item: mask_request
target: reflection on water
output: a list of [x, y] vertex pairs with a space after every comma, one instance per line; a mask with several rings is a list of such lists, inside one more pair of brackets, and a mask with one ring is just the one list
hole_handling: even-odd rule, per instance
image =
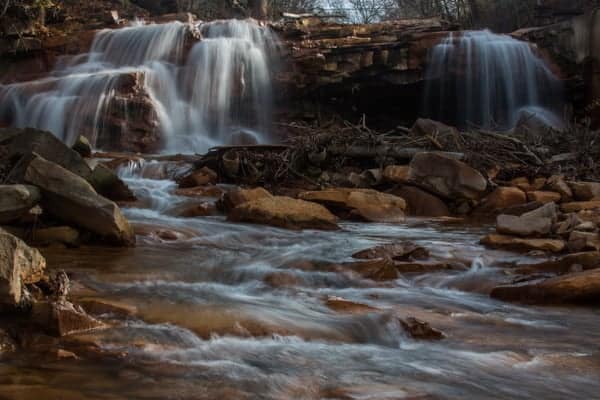
[[[24, 352], [0, 365], [0, 398], [15, 399], [321, 399], [437, 399], [596, 398], [600, 387], [598, 310], [526, 307], [498, 302], [487, 297], [488, 288], [506, 278], [499, 266], [518, 260], [514, 254], [485, 250], [476, 243], [486, 228], [452, 226], [414, 221], [401, 225], [347, 223], [340, 232], [295, 232], [260, 226], [227, 223], [221, 216], [185, 219], [169, 216], [170, 209], [192, 200], [174, 195], [174, 183], [127, 177], [147, 208], [125, 210], [141, 233], [136, 249], [105, 249], [90, 247], [67, 251], [45, 250], [51, 265], [67, 268], [87, 288], [76, 295], [106, 298], [137, 306], [138, 314], [107, 329], [69, 338], [81, 359], [59, 361]], [[426, 247], [438, 258], [464, 263], [465, 271], [450, 271], [406, 276], [391, 282], [373, 282], [343, 269], [340, 264], [351, 260], [350, 255], [359, 249], [400, 239], [410, 239]], [[439, 342], [418, 342], [403, 333], [397, 318], [414, 316], [445, 332], [448, 338]], [[325, 306], [327, 296], [336, 296], [373, 307], [373, 311], [350, 314], [339, 313]], [[146, 233], [156, 228], [182, 233], [177, 240], [162, 240]]]

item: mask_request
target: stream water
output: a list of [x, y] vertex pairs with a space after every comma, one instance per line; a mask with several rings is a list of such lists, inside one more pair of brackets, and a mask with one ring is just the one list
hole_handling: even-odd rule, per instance
[[[69, 250], [44, 250], [50, 265], [67, 269], [82, 286], [75, 289], [75, 297], [99, 297], [138, 307], [137, 316], [68, 340], [95, 346], [102, 356], [60, 360], [24, 353], [0, 363], [0, 399], [438, 399], [597, 399], [600, 392], [599, 311], [594, 309], [525, 307], [491, 300], [486, 293], [489, 287], [506, 279], [501, 266], [524, 259], [509, 253], [487, 250], [476, 243], [487, 227], [468, 227], [416, 220], [399, 225], [344, 223], [339, 232], [293, 231], [227, 222], [221, 217], [177, 218], [171, 210], [195, 200], [174, 195], [175, 185], [172, 181], [151, 179], [129, 172], [125, 180], [150, 207], [125, 209], [139, 233], [159, 229], [175, 232], [178, 240], [164, 241], [150, 235], [139, 235], [136, 249], [85, 247]], [[336, 267], [355, 251], [395, 240], [412, 240], [428, 248], [435, 256], [465, 264], [465, 271], [407, 275], [392, 282], [373, 282]], [[435, 342], [413, 340], [401, 329], [397, 317], [417, 316], [447, 334], [445, 339]], [[345, 314], [329, 309], [324, 302], [331, 295], [378, 308], [372, 312]]]

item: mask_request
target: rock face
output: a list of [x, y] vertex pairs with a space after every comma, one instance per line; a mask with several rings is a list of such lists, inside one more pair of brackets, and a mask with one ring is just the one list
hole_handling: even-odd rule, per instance
[[541, 304], [557, 304], [572, 303], [592, 305], [600, 304], [600, 269], [593, 269], [587, 271], [555, 277], [538, 282], [520, 285], [502, 286], [497, 287], [492, 290], [491, 296], [502, 300]]
[[123, 245], [131, 245], [135, 243], [135, 236], [131, 227], [115, 203], [97, 194], [91, 185], [82, 178], [55, 164], [40, 157], [36, 157], [29, 165], [26, 170], [25, 177], [26, 181], [37, 186], [42, 190], [43, 197], [42, 206], [51, 214], [64, 221], [86, 229], [113, 243]]
[[410, 167], [410, 178], [416, 182], [426, 187], [433, 192], [447, 198], [477, 199], [484, 193], [487, 187], [487, 181], [479, 172], [462, 162], [436, 153], [424, 152], [416, 155], [411, 162]]
[[41, 194], [37, 187], [25, 185], [0, 185], [0, 224], [8, 223], [16, 220], [37, 204], [41, 198]]
[[46, 264], [44, 257], [40, 254], [38, 250], [28, 247], [24, 242], [0, 228], [0, 309], [2, 305], [16, 306], [22, 301], [24, 292], [26, 291], [25, 284], [36, 283], [42, 278], [45, 270]]
[[314, 229], [333, 230], [338, 229], [337, 222], [337, 218], [324, 207], [318, 204], [306, 201], [280, 196], [272, 196], [270, 197], [265, 197], [243, 203], [232, 210], [228, 217], [229, 221], [242, 222], [248, 222], [269, 225], [289, 229]]
[[313, 191], [301, 193], [299, 197], [304, 200], [316, 202], [324, 205], [329, 208], [335, 213], [343, 217], [348, 216], [352, 218], [373, 222], [390, 222], [388, 223], [401, 222], [404, 220], [404, 210], [406, 207], [406, 202], [402, 198], [392, 195], [383, 193], [369, 189], [358, 189], [334, 188], [320, 191]]

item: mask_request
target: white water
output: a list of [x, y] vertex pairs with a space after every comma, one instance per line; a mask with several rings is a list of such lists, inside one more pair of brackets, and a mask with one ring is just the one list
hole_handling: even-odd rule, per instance
[[553, 123], [560, 121], [559, 117], [547, 118], [560, 110], [562, 99], [562, 85], [543, 60], [535, 54], [529, 44], [506, 35], [499, 35], [486, 30], [465, 32], [457, 36], [452, 33], [432, 49], [426, 75], [425, 111], [428, 116], [463, 127], [473, 124], [487, 128], [509, 129], [515, 126], [524, 110], [533, 111], [541, 118]]
[[[267, 142], [271, 107], [271, 76], [276, 38], [269, 30], [250, 20], [225, 20], [193, 26], [177, 22], [159, 25], [145, 25], [139, 22], [132, 26], [115, 30], [105, 30], [98, 32], [89, 53], [58, 63], [50, 77], [34, 81], [0, 86], [0, 121], [19, 127], [28, 126], [48, 130], [69, 144], [82, 134], [88, 137], [97, 147], [113, 147], [119, 136], [128, 134], [136, 126], [130, 126], [132, 113], [136, 111], [136, 105], [130, 101], [134, 94], [145, 93], [150, 99], [156, 115], [143, 115], [144, 119], [153, 119], [162, 139], [163, 150], [174, 152], [202, 152], [215, 145], [232, 143], [240, 132], [258, 142]], [[188, 49], [192, 34], [201, 31], [203, 39]], [[136, 80], [132, 89], [132, 78]], [[115, 122], [113, 115], [119, 116]]]

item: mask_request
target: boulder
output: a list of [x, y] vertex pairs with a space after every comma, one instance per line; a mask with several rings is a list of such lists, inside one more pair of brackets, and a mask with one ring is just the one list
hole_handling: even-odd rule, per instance
[[355, 272], [365, 278], [377, 281], [397, 280], [399, 275], [395, 266], [395, 262], [389, 258], [377, 258], [365, 261], [346, 263], [343, 266]]
[[210, 185], [206, 186], [199, 186], [191, 188], [180, 188], [175, 190], [175, 194], [178, 196], [193, 197], [220, 198], [225, 194], [224, 190], [217, 186]]
[[425, 217], [439, 217], [450, 216], [451, 212], [445, 203], [437, 197], [423, 190], [413, 186], [403, 186], [393, 190], [392, 194], [398, 196], [406, 201], [407, 205], [406, 211], [409, 215]]
[[549, 203], [539, 208], [528, 212], [519, 216], [503, 214], [497, 217], [496, 226], [497, 231], [502, 234], [514, 235], [527, 237], [528, 236], [541, 236], [550, 234], [553, 226], [557, 218], [557, 206], [553, 203]]
[[89, 181], [97, 192], [98, 193], [107, 198], [114, 201], [135, 201], [136, 197], [123, 180], [119, 178], [115, 172], [103, 164], [98, 164], [93, 170], [91, 177]]
[[456, 128], [446, 125], [441, 122], [429, 119], [419, 118], [414, 124], [411, 129], [411, 133], [415, 135], [423, 136], [434, 135], [452, 135], [457, 136], [460, 134]]
[[406, 203], [403, 198], [369, 189], [332, 188], [327, 190], [303, 192], [298, 197], [304, 200], [315, 202], [322, 204], [329, 208], [335, 213], [342, 217], [346, 217], [373, 222], [387, 222], [391, 223], [404, 221], [404, 210], [406, 207]]
[[572, 190], [574, 194], [574, 199], [581, 201], [588, 201], [594, 199], [600, 199], [600, 183], [596, 182], [568, 182], [568, 184]]
[[410, 178], [414, 181], [441, 196], [452, 199], [456, 198], [463, 199], [477, 199], [481, 197], [487, 188], [487, 181], [480, 173], [466, 164], [458, 160], [435, 153], [429, 152], [424, 152], [416, 155], [412, 160], [410, 164]]
[[484, 198], [480, 206], [474, 211], [478, 214], [495, 214], [505, 209], [522, 205], [527, 203], [527, 197], [524, 191], [516, 187], [497, 187], [494, 191]]
[[430, 256], [428, 250], [410, 241], [403, 241], [377, 246], [369, 249], [363, 250], [353, 254], [352, 257], [358, 259], [370, 259], [387, 258], [396, 261], [407, 261], [417, 259], [426, 259]]
[[0, 306], [18, 306], [24, 299], [23, 295], [26, 291], [25, 285], [38, 282], [43, 278], [46, 265], [46, 261], [39, 251], [28, 246], [21, 240], [0, 228]]
[[202, 202], [200, 203], [186, 206], [185, 208], [180, 209], [177, 213], [178, 216], [186, 218], [200, 217], [205, 216], [217, 215], [218, 211], [214, 203], [206, 202]]
[[399, 183], [401, 184], [409, 182], [409, 175], [410, 167], [406, 165], [390, 165], [386, 166], [383, 172], [383, 179], [388, 182], [393, 183]]
[[18, 219], [25, 214], [41, 200], [41, 194], [39, 189], [33, 186], [23, 185], [0, 185], [0, 224], [10, 223]]
[[73, 224], [88, 230], [111, 242], [121, 245], [133, 245], [135, 241], [135, 235], [128, 222], [122, 214], [118, 206], [113, 202], [99, 195], [87, 181], [56, 164], [37, 156], [28, 166], [25, 175], [26, 181], [37, 186], [41, 189], [43, 196], [42, 204], [45, 210], [62, 221]]
[[76, 306], [70, 302], [62, 300], [60, 301], [43, 301], [34, 303], [31, 312], [31, 319], [33, 323], [39, 326], [46, 332], [51, 335], [61, 337], [76, 333], [85, 332], [90, 330], [104, 327], [104, 324], [86, 313], [80, 306]]
[[548, 191], [531, 191], [527, 193], [527, 199], [531, 202], [538, 202], [544, 204], [553, 202], [558, 203], [561, 201], [562, 197], [560, 193]]
[[73, 144], [72, 149], [82, 156], [82, 157], [86, 157], [88, 158], [92, 156], [92, 147], [88, 139], [84, 136], [80, 135], [75, 143]]
[[587, 210], [591, 210], [600, 209], [600, 200], [593, 200], [591, 201], [573, 202], [561, 204], [561, 210], [567, 213], [574, 212], [578, 212]]
[[552, 175], [547, 181], [546, 187], [550, 190], [559, 193], [563, 202], [571, 200], [573, 196], [573, 192], [569, 186], [565, 181], [563, 175]]
[[597, 268], [581, 272], [559, 276], [536, 282], [517, 285], [500, 286], [493, 289], [491, 293], [492, 297], [502, 300], [539, 304], [569, 304], [571, 303], [589, 305], [596, 305], [600, 304], [600, 269]]
[[269, 198], [274, 196], [265, 189], [261, 187], [256, 188], [250, 189], [235, 188], [226, 192], [218, 202], [218, 207], [224, 211], [228, 212], [238, 206], [247, 202], [256, 200], [264, 198]]
[[182, 178], [178, 180], [179, 188], [189, 188], [199, 186], [212, 185], [216, 184], [218, 180], [218, 174], [206, 166], [198, 170], [193, 171]]
[[228, 219], [235, 222], [246, 222], [269, 225], [289, 229], [314, 229], [333, 230], [338, 229], [337, 222], [337, 218], [324, 207], [316, 203], [282, 196], [271, 196], [261, 198], [243, 203], [234, 208], [229, 214]]
[[526, 177], [516, 177], [518, 178], [514, 178], [509, 182], [512, 188], [513, 187], [518, 188], [525, 192], [529, 191], [532, 189], [531, 184], [528, 178]]
[[488, 246], [496, 248], [503, 248], [526, 251], [535, 250], [547, 251], [549, 252], [558, 253], [564, 250], [566, 246], [565, 242], [561, 240], [540, 238], [536, 239], [524, 238], [517, 237], [498, 234], [490, 234], [481, 239], [481, 243]]
[[79, 153], [69, 147], [51, 133], [30, 128], [23, 129], [11, 128], [6, 128], [9, 130], [16, 129], [20, 132], [10, 140], [8, 147], [9, 158], [14, 158], [18, 156], [27, 156], [34, 153], [49, 161], [54, 163], [83, 178], [88, 181], [93, 173], [91, 169]]
[[600, 252], [596, 251], [584, 252], [568, 254], [558, 258], [544, 261], [540, 263], [524, 265], [519, 266], [515, 271], [518, 274], [551, 273], [562, 274], [569, 272], [575, 266], [579, 266], [584, 270], [597, 268], [600, 264]]

